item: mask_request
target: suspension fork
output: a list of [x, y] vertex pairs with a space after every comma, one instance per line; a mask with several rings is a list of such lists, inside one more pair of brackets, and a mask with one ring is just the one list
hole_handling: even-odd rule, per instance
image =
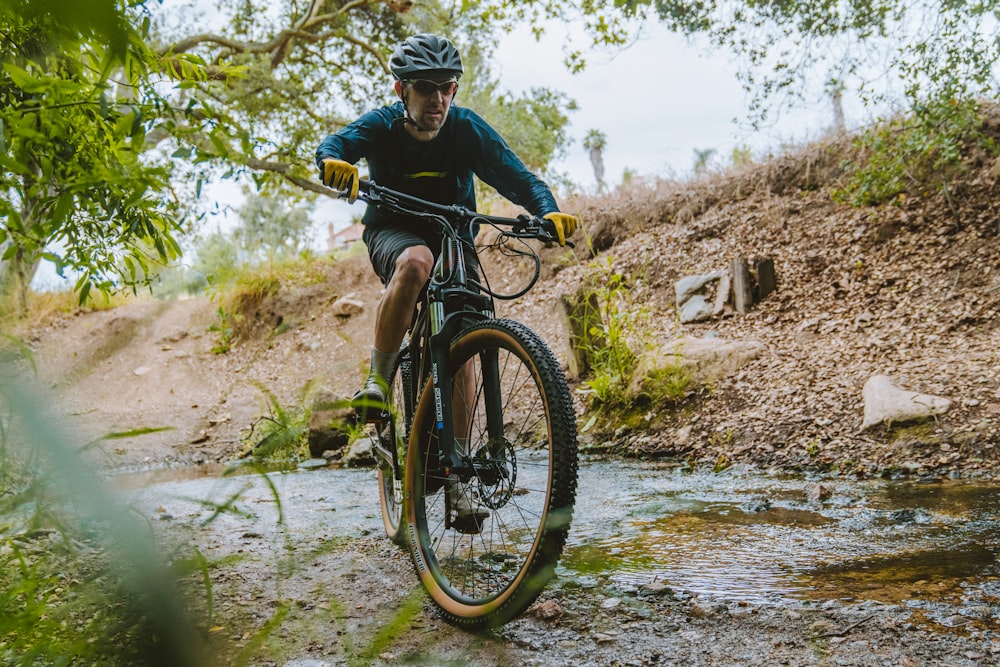
[[463, 465], [460, 454], [456, 452], [452, 387], [452, 370], [449, 358], [451, 342], [455, 332], [455, 317], [449, 318], [445, 308], [446, 295], [445, 286], [450, 282], [459, 281], [460, 285], [465, 285], [466, 273], [463, 252], [457, 240], [445, 235], [442, 241], [441, 252], [428, 288], [429, 344], [428, 357], [435, 411], [434, 429], [438, 437], [439, 456], [446, 476], [451, 474], [452, 469]]
[[499, 359], [499, 350], [495, 348], [490, 348], [480, 353], [480, 360], [483, 379], [483, 396], [485, 404], [490, 451], [492, 452], [494, 443], [503, 443], [504, 437], [500, 384]]
[[[447, 237], [443, 240], [441, 256], [428, 289], [429, 313], [429, 363], [435, 409], [435, 430], [438, 436], [440, 460], [446, 477], [456, 471], [463, 477], [474, 472], [467, 457], [469, 452], [457, 451], [455, 444], [456, 427], [455, 420], [455, 386], [453, 375], [463, 369], [451, 367], [450, 351], [452, 342], [463, 326], [466, 306], [475, 304], [475, 308], [488, 317], [492, 312], [490, 301], [478, 302], [474, 299], [470, 302], [465, 289], [468, 279], [463, 249], [459, 240]], [[488, 436], [491, 442], [501, 441], [503, 437], [502, 411], [499, 387], [498, 351], [489, 349], [482, 356], [481, 362], [484, 375], [484, 390], [486, 394]], [[475, 403], [474, 395], [464, 397]]]

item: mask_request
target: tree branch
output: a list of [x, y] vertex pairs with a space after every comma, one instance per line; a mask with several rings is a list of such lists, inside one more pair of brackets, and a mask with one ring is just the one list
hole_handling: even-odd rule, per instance
[[[203, 44], [214, 44], [236, 53], [271, 53], [271, 68], [276, 68], [285, 59], [296, 37], [308, 39], [316, 42], [317, 38], [310, 30], [339, 19], [343, 14], [369, 4], [374, 0], [354, 0], [346, 4], [335, 12], [323, 14], [318, 14], [322, 3], [318, 0], [314, 0], [305, 14], [289, 28], [282, 29], [272, 40], [265, 42], [255, 42], [234, 40], [223, 35], [204, 33], [185, 38], [162, 50], [160, 56], [187, 52]], [[339, 36], [363, 48], [377, 57], [381, 63], [385, 65], [384, 57], [369, 45], [351, 37], [331, 32], [323, 37]], [[409, 7], [397, 7], [392, 3], [387, 3], [393, 10], [399, 12], [406, 12]]]
[[336, 191], [324, 186], [317, 181], [303, 178], [295, 175], [291, 173], [294, 165], [287, 163], [264, 160], [253, 157], [248, 157], [246, 161], [246, 166], [256, 170], [268, 171], [279, 174], [288, 181], [306, 190], [327, 196], [335, 199], [339, 196]]

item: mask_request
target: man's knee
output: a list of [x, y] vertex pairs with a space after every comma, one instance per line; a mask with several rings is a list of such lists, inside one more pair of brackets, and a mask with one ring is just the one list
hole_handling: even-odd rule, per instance
[[407, 248], [397, 259], [394, 276], [398, 276], [421, 285], [427, 281], [433, 268], [433, 256], [429, 248], [419, 245]]

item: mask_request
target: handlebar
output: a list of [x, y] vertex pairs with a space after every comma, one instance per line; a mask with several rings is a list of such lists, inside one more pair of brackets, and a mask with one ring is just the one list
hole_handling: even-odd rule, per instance
[[[445, 205], [430, 201], [383, 186], [367, 179], [360, 179], [359, 184], [359, 198], [367, 204], [393, 212], [448, 223], [441, 226], [448, 233], [454, 233], [461, 227], [475, 222], [488, 224], [495, 227], [508, 227], [501, 233], [516, 238], [534, 238], [548, 243], [559, 241], [553, 224], [549, 221], [525, 214], [512, 218], [482, 214], [460, 205]], [[340, 192], [338, 197], [347, 199], [347, 192]], [[573, 243], [566, 241], [568, 247], [574, 247]]]

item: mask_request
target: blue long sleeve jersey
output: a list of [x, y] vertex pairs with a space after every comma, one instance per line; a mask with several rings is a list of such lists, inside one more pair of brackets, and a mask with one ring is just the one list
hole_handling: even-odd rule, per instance
[[[403, 126], [403, 104], [398, 102], [367, 113], [338, 132], [325, 137], [316, 152], [316, 162], [322, 176], [324, 158], [336, 158], [355, 165], [362, 157], [367, 161], [371, 179], [377, 183], [415, 196], [446, 205], [458, 204], [476, 211], [473, 175], [493, 187], [504, 197], [538, 217], [559, 210], [550, 188], [530, 171], [489, 124], [473, 111], [452, 105], [447, 119], [437, 136], [429, 142], [416, 141]], [[368, 206], [362, 222], [370, 227], [412, 223]], [[469, 230], [470, 237], [478, 230]]]

